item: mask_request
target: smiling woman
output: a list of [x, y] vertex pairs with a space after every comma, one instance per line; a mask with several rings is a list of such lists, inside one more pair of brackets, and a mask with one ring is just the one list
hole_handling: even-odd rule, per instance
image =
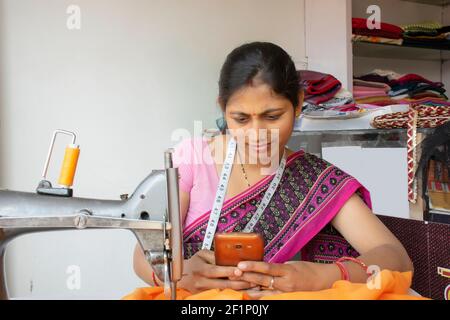
[[[220, 74], [218, 98], [228, 129], [212, 140], [200, 139], [185, 140], [178, 145], [174, 159], [180, 174], [180, 202], [184, 223], [185, 274], [179, 285], [193, 293], [212, 288], [246, 290], [253, 298], [283, 292], [329, 289], [336, 280], [343, 278], [356, 282], [365, 282], [368, 277], [367, 270], [369, 266], [396, 271], [412, 271], [412, 264], [403, 246], [372, 212], [369, 192], [353, 177], [329, 163], [305, 152], [288, 150], [286, 145], [292, 134], [295, 118], [300, 115], [303, 96], [293, 61], [283, 49], [272, 43], [255, 42], [239, 46], [228, 55]], [[217, 232], [250, 232], [260, 233], [265, 241], [264, 262], [244, 262], [236, 267], [215, 266], [211, 237]], [[313, 263], [305, 261], [288, 262], [327, 225], [333, 226], [356, 250], [344, 252], [353, 258], [330, 264]], [[139, 247], [136, 246], [134, 263], [137, 274], [148, 283], [158, 282]]]

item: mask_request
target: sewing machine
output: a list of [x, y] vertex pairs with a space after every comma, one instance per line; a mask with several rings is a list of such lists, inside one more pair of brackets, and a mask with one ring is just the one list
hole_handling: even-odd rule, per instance
[[[43, 174], [43, 179], [39, 184], [35, 193], [4, 190], [0, 190], [0, 299], [9, 299], [5, 280], [4, 255], [7, 244], [16, 237], [29, 233], [62, 230], [111, 229], [127, 229], [134, 233], [157, 277], [164, 281], [164, 291], [167, 298], [176, 299], [176, 283], [181, 279], [183, 263], [181, 226], [179, 205], [178, 172], [173, 166], [172, 159], [172, 150], [165, 151], [165, 170], [154, 170], [141, 182], [131, 196], [122, 195], [120, 200], [104, 200], [73, 197], [71, 187], [79, 152], [78, 147], [75, 142], [76, 137], [74, 133], [63, 130], [56, 130], [53, 136]], [[72, 136], [72, 143], [67, 147], [59, 183], [61, 187], [55, 188], [46, 178], [47, 171], [55, 140], [57, 134], [64, 134]]]

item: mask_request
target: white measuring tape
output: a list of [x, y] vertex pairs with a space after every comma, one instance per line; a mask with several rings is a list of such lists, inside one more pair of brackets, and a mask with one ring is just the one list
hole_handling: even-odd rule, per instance
[[[220, 217], [220, 215], [225, 197], [236, 151], [237, 145], [236, 141], [232, 138], [229, 142], [226, 156], [222, 170], [212, 209], [210, 215], [202, 247], [203, 250], [210, 250], [211, 248], [214, 237]], [[280, 182], [286, 166], [286, 157], [284, 152], [279, 166], [274, 177], [264, 195], [253, 217], [244, 228], [243, 232], [250, 233], [260, 218], [262, 214], [268, 205], [276, 190]]]

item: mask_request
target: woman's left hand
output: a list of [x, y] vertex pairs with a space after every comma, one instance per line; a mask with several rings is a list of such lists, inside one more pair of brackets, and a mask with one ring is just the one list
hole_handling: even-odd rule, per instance
[[335, 277], [339, 278], [339, 269], [333, 269], [332, 274], [329, 274], [332, 269], [324, 270], [330, 266], [320, 266], [314, 263], [301, 261], [297, 262], [291, 262], [283, 264], [275, 264], [263, 262], [246, 261], [238, 263], [238, 268], [235, 272], [236, 279], [242, 280], [251, 283], [261, 286], [264, 290], [259, 292], [253, 290], [247, 293], [252, 297], [259, 297], [272, 294], [277, 294], [285, 292], [310, 291], [322, 290], [327, 288], [327, 281], [331, 277]]

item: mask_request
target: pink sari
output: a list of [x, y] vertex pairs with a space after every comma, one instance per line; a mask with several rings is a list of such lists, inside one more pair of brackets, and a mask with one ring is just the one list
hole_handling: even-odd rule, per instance
[[[332, 261], [341, 256], [357, 256], [358, 254], [337, 232], [329, 231], [330, 223], [345, 203], [356, 192], [371, 209], [370, 194], [356, 179], [326, 161], [305, 152], [299, 151], [289, 156], [287, 162], [285, 171], [277, 190], [255, 227], [254, 232], [260, 233], [265, 238], [265, 248], [264, 261], [272, 263], [283, 263], [290, 260], [301, 250], [303, 260], [320, 260], [324, 262]], [[271, 181], [274, 176], [267, 176], [244, 192], [226, 201], [223, 206], [217, 232], [241, 232], [254, 213]], [[191, 258], [201, 248], [210, 213], [208, 210], [185, 229], [183, 234], [185, 259]], [[318, 253], [313, 256], [312, 251]]]

